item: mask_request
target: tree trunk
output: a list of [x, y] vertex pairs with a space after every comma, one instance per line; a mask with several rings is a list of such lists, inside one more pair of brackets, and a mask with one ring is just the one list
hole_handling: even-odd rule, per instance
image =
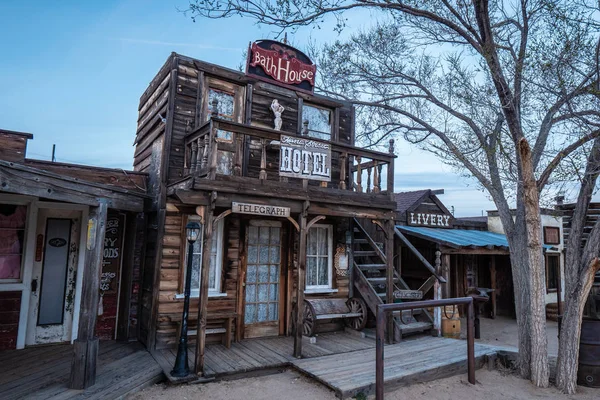
[[594, 280], [594, 276], [600, 265], [598, 258], [595, 258], [580, 277], [576, 280], [567, 279], [565, 285], [565, 296], [564, 309], [559, 340], [559, 352], [558, 354], [556, 384], [557, 388], [565, 393], [572, 394], [576, 393], [580, 337], [581, 333], [581, 326], [584, 308]]
[[529, 276], [529, 291], [523, 293], [528, 293], [531, 310], [529, 324], [531, 343], [531, 380], [537, 387], [549, 387], [549, 373], [547, 347], [546, 318], [545, 311], [545, 295], [546, 291], [545, 278], [545, 271], [543, 259], [541, 234], [542, 230], [537, 183], [534, 175], [531, 150], [527, 141], [523, 138], [519, 143], [519, 151], [521, 160], [523, 188], [523, 206], [528, 258]]

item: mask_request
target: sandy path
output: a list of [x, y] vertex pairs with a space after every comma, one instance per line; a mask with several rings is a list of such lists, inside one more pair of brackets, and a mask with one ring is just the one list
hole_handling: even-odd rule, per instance
[[[291, 400], [336, 399], [334, 393], [326, 388], [292, 371], [287, 371], [283, 373], [261, 377], [173, 387], [169, 387], [161, 384], [146, 389], [130, 398], [136, 400], [176, 400], [199, 399], [222, 400], [263, 400], [278, 399]], [[428, 383], [411, 385], [386, 394], [386, 400], [409, 400], [416, 399], [439, 400], [467, 400], [471, 399], [496, 400], [504, 399], [515, 400], [546, 399], [567, 400], [596, 400], [600, 398], [600, 389], [581, 388], [579, 393], [571, 396], [563, 395], [553, 388], [543, 389], [536, 389], [528, 382], [513, 375], [509, 375], [496, 371], [478, 370], [476, 374], [478, 385], [469, 385], [465, 375], [443, 379]]]

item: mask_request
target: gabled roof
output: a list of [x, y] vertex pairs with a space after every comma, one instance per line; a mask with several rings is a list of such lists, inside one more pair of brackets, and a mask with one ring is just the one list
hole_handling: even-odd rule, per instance
[[423, 198], [429, 195], [430, 189], [426, 189], [424, 190], [413, 191], [396, 193], [395, 192], [394, 197], [397, 204], [397, 212], [404, 213], [414, 205], [421, 202]]

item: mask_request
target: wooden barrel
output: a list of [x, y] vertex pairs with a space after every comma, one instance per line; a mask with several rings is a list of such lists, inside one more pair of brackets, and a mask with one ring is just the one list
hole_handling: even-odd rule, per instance
[[597, 320], [584, 318], [582, 322], [581, 331], [579, 356], [578, 379], [578, 384], [592, 387], [600, 388], [600, 320]]
[[458, 310], [458, 307], [450, 306], [446, 306], [442, 311], [442, 319], [441, 324], [442, 334], [444, 337], [455, 338], [460, 338], [461, 327], [461, 323]]

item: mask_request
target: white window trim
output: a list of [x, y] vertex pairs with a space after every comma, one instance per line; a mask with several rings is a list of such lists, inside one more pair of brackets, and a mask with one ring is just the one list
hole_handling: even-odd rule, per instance
[[[332, 288], [333, 251], [333, 226], [329, 224], [315, 224], [310, 228], [323, 228], [327, 229], [328, 245], [328, 250], [327, 248], [328, 256], [328, 285], [310, 285], [306, 284], [305, 289], [305, 293], [329, 293]], [[308, 244], [308, 237], [307, 242]], [[308, 252], [308, 246], [307, 249]], [[308, 253], [307, 256], [308, 259]]]
[[[217, 251], [215, 277], [215, 287], [209, 287], [208, 293], [208, 297], [226, 297], [227, 293], [221, 291], [221, 281], [223, 261], [223, 249], [224, 227], [224, 219], [217, 221], [217, 225], [214, 230], [212, 240], [217, 240]], [[191, 289], [190, 296], [192, 298], [199, 298], [199, 289]], [[191, 214], [187, 220], [199, 222], [200, 218]], [[177, 293], [174, 299], [182, 299], [185, 297], [183, 293]], [[184, 260], [184, 266], [187, 266], [187, 241], [186, 243], [186, 250]], [[204, 250], [203, 245], [203, 236], [198, 240], [202, 240], [201, 245], [202, 254]], [[186, 270], [184, 268], [184, 276]]]

